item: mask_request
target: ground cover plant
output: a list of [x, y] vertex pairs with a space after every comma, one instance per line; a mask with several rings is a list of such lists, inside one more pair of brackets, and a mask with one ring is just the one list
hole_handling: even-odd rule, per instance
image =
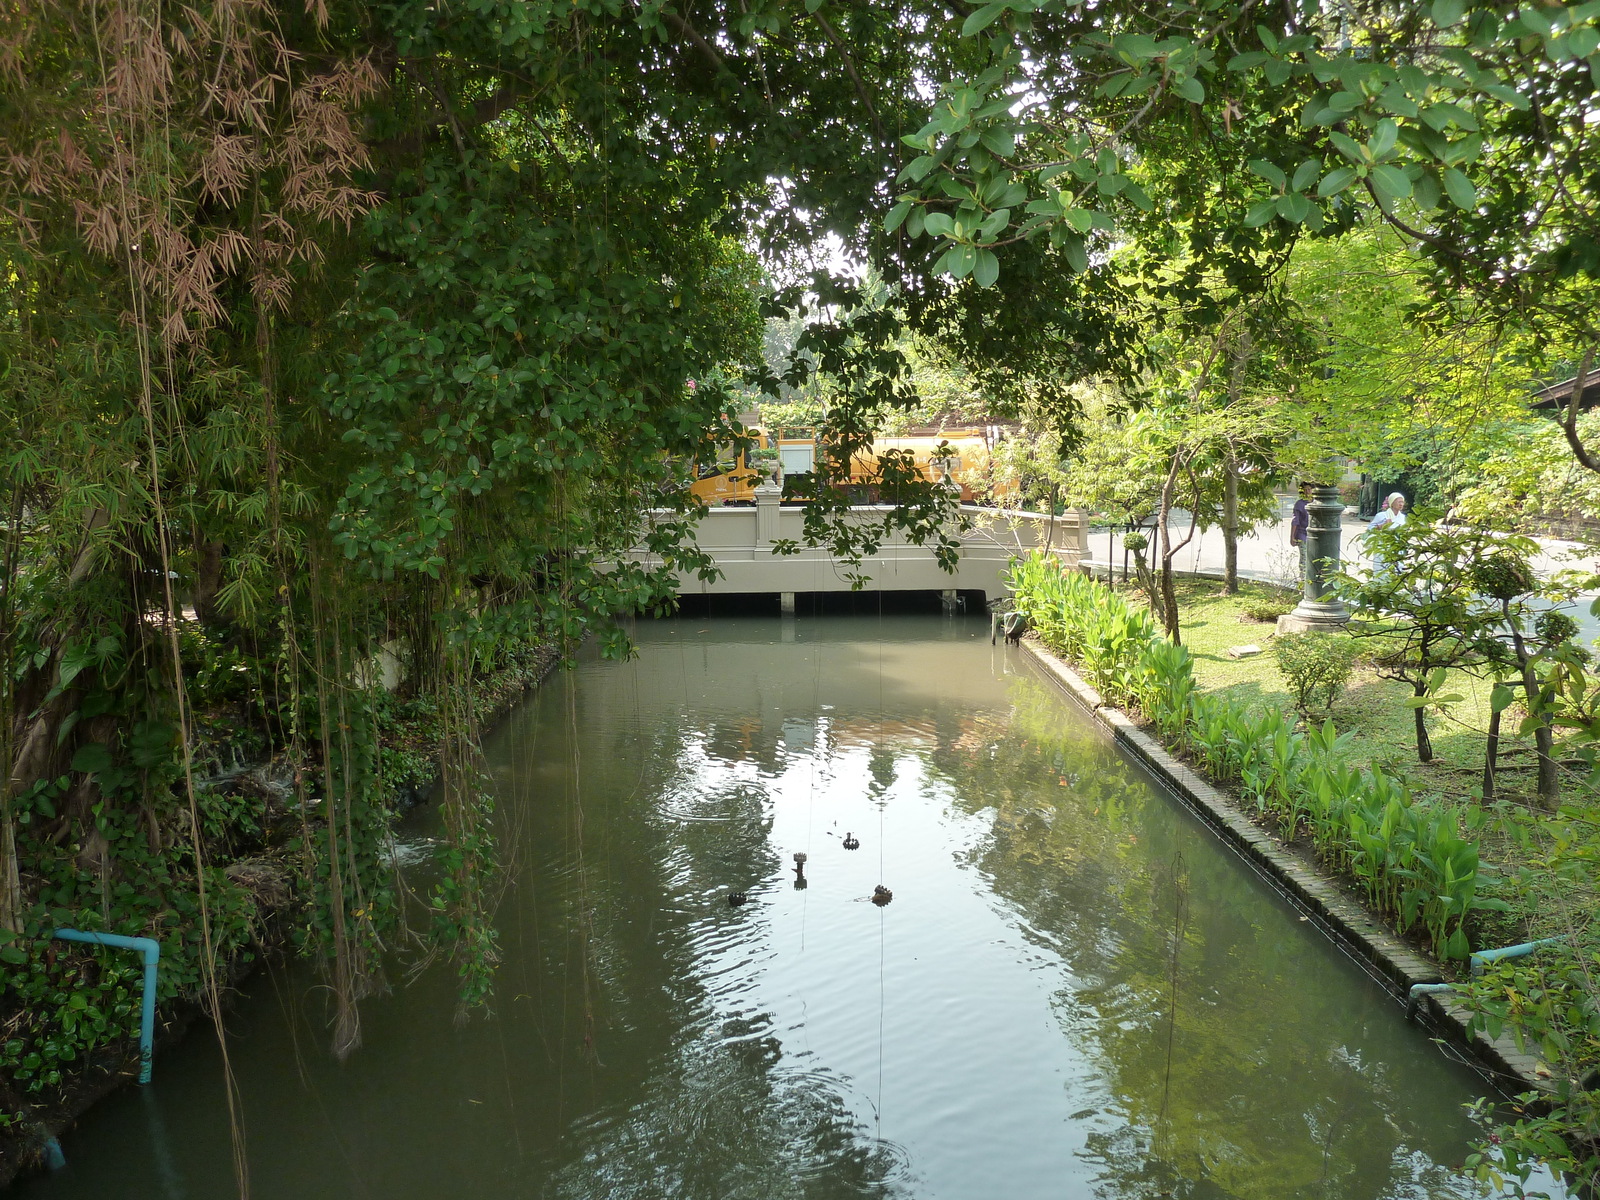
[[[1236, 661], [1225, 654], [1241, 633], [1239, 616], [1263, 597], [1220, 595], [1214, 581], [1187, 582], [1189, 645], [1179, 647], [1159, 637], [1141, 604], [1038, 554], [1012, 568], [1017, 600], [1043, 644], [1078, 667], [1107, 701], [1133, 711], [1216, 781], [1237, 791], [1243, 803], [1287, 840], [1300, 839], [1402, 932], [1418, 931], [1441, 959], [1461, 964], [1468, 952], [1530, 937], [1560, 937], [1564, 944], [1532, 957], [1506, 960], [1480, 979], [1460, 973], [1484, 1029], [1505, 1029], [1542, 1052], [1552, 1067], [1550, 1094], [1524, 1098], [1516, 1116], [1495, 1131], [1496, 1151], [1475, 1154], [1472, 1166], [1483, 1175], [1525, 1180], [1531, 1163], [1542, 1160], [1591, 1182], [1600, 1168], [1593, 1086], [1600, 1063], [1600, 1004], [1595, 987], [1600, 941], [1593, 881], [1600, 843], [1593, 792], [1553, 813], [1503, 798], [1487, 805], [1464, 788], [1418, 790], [1440, 776], [1438, 762], [1399, 770], [1390, 749], [1397, 734], [1404, 742], [1414, 716], [1384, 680], [1357, 672], [1356, 693], [1388, 688], [1386, 702], [1368, 693], [1336, 708], [1336, 716], [1361, 730], [1341, 732], [1335, 719], [1296, 720], [1298, 689], [1286, 682], [1265, 655]], [[1481, 743], [1464, 753], [1479, 760]]]

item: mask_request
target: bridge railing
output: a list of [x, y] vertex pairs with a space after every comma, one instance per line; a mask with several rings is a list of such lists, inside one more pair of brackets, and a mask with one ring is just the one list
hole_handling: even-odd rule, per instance
[[[871, 580], [870, 587], [886, 590], [977, 590], [992, 598], [1005, 593], [1002, 577], [1012, 558], [1044, 547], [1071, 566], [1087, 554], [1087, 518], [1082, 512], [1053, 515], [1017, 510], [962, 506], [959, 511], [963, 528], [952, 530], [961, 546], [959, 565], [954, 575], [942, 571], [929, 548], [910, 543], [903, 531], [892, 530], [874, 555], [868, 556], [857, 569]], [[727, 593], [785, 593], [847, 590], [852, 586], [845, 566], [835, 563], [826, 547], [804, 546], [804, 509], [781, 506], [776, 490], [758, 495], [756, 506], [711, 508], [696, 525], [696, 543], [713, 558], [723, 577], [709, 585], [689, 575], [681, 578], [683, 592]], [[880, 520], [893, 506], [869, 505], [849, 510], [863, 522]], [[786, 540], [802, 544], [797, 552], [784, 555], [773, 550], [774, 544]], [[637, 562], [654, 561], [641, 547], [631, 555]]]

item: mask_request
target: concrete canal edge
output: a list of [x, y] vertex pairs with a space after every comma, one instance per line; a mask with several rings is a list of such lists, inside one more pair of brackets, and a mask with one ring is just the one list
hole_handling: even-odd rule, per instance
[[[1117, 745], [1134, 758], [1344, 948], [1389, 983], [1402, 1004], [1414, 984], [1441, 982], [1439, 967], [1399, 940], [1366, 910], [1261, 827], [1232, 798], [1168, 752], [1158, 740], [1137, 726], [1125, 713], [1106, 704], [1098, 692], [1030, 635], [1020, 644], [1055, 682], [1109, 733]], [[1505, 1030], [1496, 1039], [1470, 1029], [1470, 1008], [1450, 995], [1423, 996], [1421, 1005], [1441, 1037], [1470, 1053], [1477, 1065], [1508, 1093], [1550, 1090], [1548, 1068], [1535, 1056], [1521, 1050]]]

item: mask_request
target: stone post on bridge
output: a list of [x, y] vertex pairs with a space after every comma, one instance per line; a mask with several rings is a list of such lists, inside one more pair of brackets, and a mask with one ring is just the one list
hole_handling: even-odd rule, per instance
[[1309, 525], [1305, 550], [1305, 575], [1302, 599], [1293, 611], [1278, 619], [1278, 633], [1338, 630], [1350, 621], [1350, 610], [1328, 591], [1330, 578], [1340, 570], [1343, 503], [1337, 487], [1314, 483], [1313, 496], [1308, 505]]
[[1064, 516], [1064, 534], [1058, 554], [1070, 565], [1074, 565], [1090, 556], [1089, 537], [1091, 512], [1082, 508], [1066, 509]]
[[780, 536], [780, 521], [782, 490], [781, 484], [765, 483], [754, 488], [756, 507], [756, 534], [755, 543], [757, 547], [770, 547]]

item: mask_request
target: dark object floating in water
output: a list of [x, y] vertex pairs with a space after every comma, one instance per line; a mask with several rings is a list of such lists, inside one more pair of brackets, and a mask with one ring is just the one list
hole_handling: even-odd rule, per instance
[[743, 892], [730, 892], [727, 898], [729, 906], [736, 907], [747, 903], [747, 895]]
[[843, 847], [848, 850], [854, 850], [858, 848], [860, 844], [859, 840], [854, 837], [853, 833], [847, 832], [843, 841]]
[[808, 860], [808, 855], [804, 852], [795, 852], [793, 855], [795, 880], [794, 886], [797, 890], [806, 888], [807, 882], [804, 872], [805, 865]]
[[874, 892], [871, 898], [872, 902], [880, 907], [888, 904], [893, 898], [893, 894], [891, 890], [880, 884], [875, 887]]

